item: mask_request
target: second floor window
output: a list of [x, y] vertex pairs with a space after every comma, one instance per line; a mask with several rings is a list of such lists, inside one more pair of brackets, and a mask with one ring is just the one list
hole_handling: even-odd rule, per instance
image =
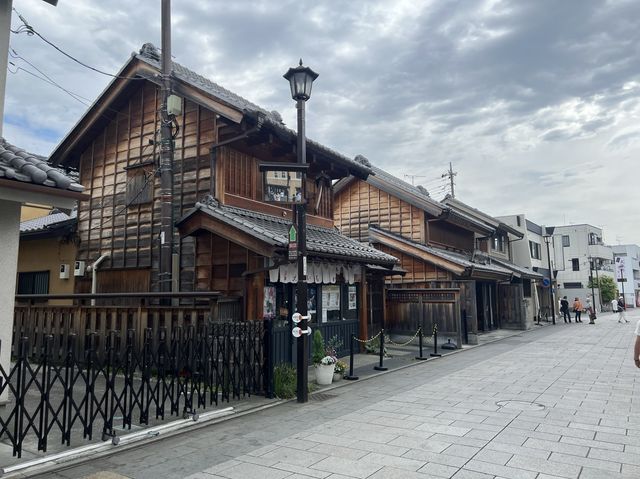
[[575, 271], [579, 271], [580, 269], [579, 264], [579, 260], [578, 258], [574, 258], [570, 261], [572, 261], [572, 270]]
[[143, 204], [151, 202], [153, 199], [153, 184], [154, 180], [152, 168], [152, 165], [128, 167], [127, 173], [126, 195], [125, 199], [127, 206]]
[[567, 235], [563, 235], [562, 238], [562, 246], [565, 247], [569, 247], [570, 245], [570, 237]]
[[536, 243], [532, 241], [529, 241], [530, 252], [532, 260], [533, 259], [541, 259], [540, 248], [541, 248], [540, 244]]
[[503, 234], [496, 234], [493, 238], [492, 249], [495, 251], [504, 252], [506, 247], [506, 240]]
[[40, 271], [38, 272], [22, 272], [18, 273], [17, 294], [49, 294], [49, 271]]

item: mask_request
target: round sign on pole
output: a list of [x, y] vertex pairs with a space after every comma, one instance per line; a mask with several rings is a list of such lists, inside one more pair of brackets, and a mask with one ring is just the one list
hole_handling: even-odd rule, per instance
[[546, 288], [552, 285], [550, 279], [545, 277], [542, 281], [542, 286]]

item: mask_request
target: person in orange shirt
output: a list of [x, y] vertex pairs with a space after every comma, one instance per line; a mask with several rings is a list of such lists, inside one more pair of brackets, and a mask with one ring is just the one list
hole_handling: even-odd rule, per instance
[[581, 319], [581, 314], [583, 307], [582, 303], [578, 297], [576, 297], [573, 304], [573, 310], [575, 313], [575, 322], [582, 322]]

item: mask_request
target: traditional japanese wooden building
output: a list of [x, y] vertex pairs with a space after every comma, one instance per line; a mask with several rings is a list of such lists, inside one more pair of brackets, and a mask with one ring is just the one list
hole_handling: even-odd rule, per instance
[[[277, 112], [269, 112], [180, 65], [173, 62], [173, 105], [174, 177], [173, 214], [179, 228], [175, 231], [173, 259], [173, 291], [220, 291], [225, 300], [224, 316], [235, 319], [289, 318], [292, 312], [297, 269], [287, 258], [288, 232], [293, 220], [291, 199], [303, 188], [301, 175], [288, 171], [261, 171], [260, 164], [295, 164], [296, 133], [285, 126]], [[92, 197], [78, 209], [78, 259], [91, 264], [103, 257], [97, 275], [97, 292], [158, 291], [159, 273], [160, 193], [158, 173], [160, 109], [160, 57], [154, 46], [146, 44], [139, 53], [132, 56], [117, 76], [54, 151], [50, 160], [59, 165], [79, 168], [80, 180]], [[371, 168], [308, 139], [306, 176], [309, 307], [317, 324], [347, 321], [366, 325], [362, 307], [362, 267], [368, 264], [388, 271], [396, 262], [396, 258], [337, 232], [333, 225], [332, 181], [350, 176], [366, 180]], [[76, 292], [89, 291], [91, 280], [86, 276], [76, 280]]]
[[500, 327], [526, 327], [520, 321], [519, 315], [508, 310], [510, 301], [500, 301], [502, 292], [500, 285], [511, 284], [524, 274], [535, 273], [522, 271], [510, 262], [508, 254], [498, 259], [484, 252], [499, 243], [508, 252], [509, 235], [516, 234], [494, 220], [458, 205], [452, 206], [433, 200], [424, 188], [413, 186], [369, 164], [362, 156], [358, 160], [371, 167], [375, 174], [365, 179], [350, 177], [339, 181], [334, 188], [334, 220], [342, 232], [360, 241], [369, 241], [379, 249], [398, 258], [404, 275], [387, 275], [383, 285], [369, 285], [377, 290], [384, 286], [386, 306], [378, 311], [375, 323], [392, 331], [411, 333], [420, 325], [431, 327], [437, 323], [440, 329], [461, 341], [475, 342], [477, 332]]

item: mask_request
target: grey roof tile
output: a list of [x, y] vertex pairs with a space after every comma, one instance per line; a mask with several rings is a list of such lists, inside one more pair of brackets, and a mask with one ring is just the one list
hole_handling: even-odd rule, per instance
[[11, 144], [2, 138], [0, 141], [0, 178], [4, 178], [17, 181], [42, 185], [58, 189], [76, 192], [82, 192], [84, 188], [70, 176], [61, 170], [53, 167], [48, 163], [44, 157], [26, 152], [25, 150]]
[[23, 221], [20, 224], [20, 233], [30, 233], [38, 231], [43, 231], [72, 221], [76, 219], [75, 210], [72, 215], [68, 215], [65, 213], [59, 212], [55, 213], [55, 212], [45, 216], [29, 220]]
[[[288, 232], [291, 225], [290, 221], [278, 217], [230, 206], [220, 205], [213, 201], [195, 203], [197, 209], [260, 239], [274, 246], [286, 247], [288, 243]], [[388, 263], [390, 266], [396, 263], [397, 259], [374, 248], [367, 244], [356, 241], [343, 235], [338, 230], [307, 224], [307, 250], [309, 254], [345, 256], [343, 257], [370, 262]]]

